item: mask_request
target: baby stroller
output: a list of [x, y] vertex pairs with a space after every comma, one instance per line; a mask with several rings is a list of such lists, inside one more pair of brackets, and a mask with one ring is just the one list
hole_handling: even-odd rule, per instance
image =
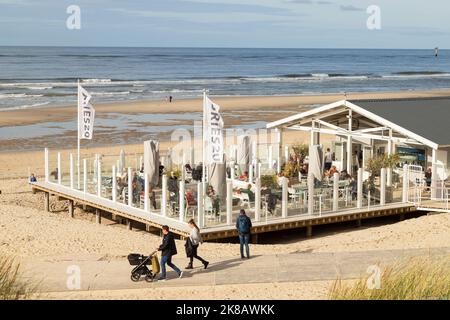
[[[160, 266], [158, 258], [155, 251], [148, 256], [145, 256], [140, 254], [132, 253], [127, 256], [130, 265], [135, 266], [131, 272], [131, 280], [134, 282], [138, 282], [143, 275], [147, 282], [152, 282], [156, 276], [160, 271]], [[151, 265], [151, 271], [147, 266]]]

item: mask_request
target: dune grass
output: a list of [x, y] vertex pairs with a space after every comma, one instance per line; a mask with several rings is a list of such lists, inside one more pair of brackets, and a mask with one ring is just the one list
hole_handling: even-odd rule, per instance
[[21, 279], [20, 264], [13, 259], [5, 256], [0, 256], [0, 300], [11, 300], [26, 299], [33, 295], [37, 293], [38, 285], [32, 283]]
[[329, 292], [329, 298], [335, 300], [423, 300], [427, 299], [440, 300], [450, 300], [450, 256], [436, 258], [412, 258], [407, 261], [382, 268], [380, 274], [379, 288], [373, 287], [373, 274], [368, 274], [355, 281], [345, 283], [339, 279], [335, 281]]

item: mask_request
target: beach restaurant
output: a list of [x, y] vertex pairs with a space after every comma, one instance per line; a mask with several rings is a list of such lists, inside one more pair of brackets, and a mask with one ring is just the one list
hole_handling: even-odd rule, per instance
[[[77, 184], [74, 154], [63, 156], [62, 152], [45, 149], [45, 180], [31, 184], [34, 190], [44, 192], [45, 208], [49, 209], [50, 196], [69, 202], [69, 213], [72, 217], [75, 205], [93, 209], [99, 223], [104, 215], [124, 223], [130, 228], [134, 225], [145, 225], [147, 229], [160, 229], [162, 225], [169, 225], [175, 233], [184, 236], [190, 232], [186, 222], [191, 218], [197, 221], [205, 240], [228, 238], [236, 235], [235, 223], [241, 209], [245, 209], [254, 223], [254, 234], [290, 229], [306, 228], [307, 235], [311, 235], [313, 226], [355, 220], [359, 226], [364, 219], [393, 215], [403, 216], [418, 210], [449, 211], [447, 182], [450, 144], [450, 136], [445, 129], [450, 115], [450, 98], [406, 100], [344, 100], [316, 108], [267, 124], [267, 129], [272, 129], [271, 141], [260, 142], [257, 138], [246, 135], [236, 137], [235, 143], [224, 149], [224, 163], [205, 166], [205, 173], [195, 170], [202, 167], [201, 158], [193, 148], [183, 151], [182, 163], [174, 163], [171, 151], [160, 155], [158, 141], [145, 141], [142, 154], [82, 154], [80, 172], [81, 180]], [[306, 158], [296, 157], [296, 146], [282, 143], [283, 130], [305, 131], [310, 133]], [[395, 162], [382, 162], [382, 167], [373, 166], [375, 159], [394, 155]], [[332, 153], [331, 170], [324, 170], [326, 148]], [[321, 135], [331, 135], [334, 139], [329, 147], [321, 144]]]

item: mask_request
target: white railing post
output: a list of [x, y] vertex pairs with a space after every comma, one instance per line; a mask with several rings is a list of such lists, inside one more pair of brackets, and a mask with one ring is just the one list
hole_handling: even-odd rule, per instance
[[314, 213], [314, 176], [312, 172], [309, 172], [308, 174], [308, 178], [307, 182], [308, 186], [308, 214], [311, 215]]
[[261, 211], [261, 179], [259, 178], [257, 178], [255, 184], [255, 221], [258, 222], [260, 221]]
[[182, 180], [179, 183], [179, 220], [180, 222], [184, 222], [185, 218], [185, 182], [186, 181]]
[[288, 215], [288, 181], [286, 177], [283, 177], [282, 180], [282, 218], [286, 218]]
[[233, 160], [230, 164], [230, 178], [234, 186], [235, 172], [235, 163]]
[[359, 168], [357, 172], [357, 208], [362, 208], [363, 192], [363, 169], [361, 168]]
[[100, 158], [100, 156], [97, 161], [97, 196], [100, 197], [101, 197], [102, 185], [102, 166]]
[[146, 172], [145, 174], [144, 173], [145, 177], [144, 196], [144, 209], [145, 211], [149, 211], [150, 208], [149, 203], [149, 176]]
[[74, 160], [73, 155], [74, 154], [70, 153], [70, 188], [73, 189], [74, 187]]
[[203, 196], [203, 184], [204, 183], [200, 182], [197, 185], [197, 203], [198, 215], [197, 213], [198, 219], [197, 223], [200, 229], [204, 227], [204, 215]]
[[128, 205], [131, 206], [132, 206], [133, 202], [133, 198], [132, 181], [133, 183], [132, 168], [130, 167], [128, 167], [128, 179], [127, 184], [128, 182]]
[[249, 167], [249, 176], [248, 180], [249, 183], [253, 183], [254, 171], [255, 166], [256, 166], [254, 158], [251, 162], [250, 166]]
[[339, 207], [338, 209], [339, 190], [339, 173], [335, 172], [333, 175], [333, 211], [338, 211]]
[[409, 201], [408, 197], [409, 189], [409, 185], [408, 170], [408, 165], [405, 164], [403, 167], [403, 184], [402, 197], [402, 201], [405, 203]]
[[49, 180], [49, 150], [50, 149], [46, 148], [44, 150], [44, 166], [45, 182], [48, 182]]
[[161, 212], [162, 216], [167, 216], [167, 175], [163, 174], [165, 175], [162, 175], [162, 186], [161, 203]]
[[268, 151], [267, 151], [268, 153], [267, 158], [269, 170], [272, 170], [273, 168], [273, 146], [271, 145], [268, 146]]
[[57, 178], [58, 184], [61, 184], [62, 180], [61, 167], [61, 154], [62, 153], [58, 152], [57, 157], [57, 170], [58, 168]]
[[252, 155], [251, 153], [252, 160], [258, 158], [258, 148], [257, 141], [253, 141], [251, 146], [252, 150]]
[[83, 159], [83, 192], [86, 193], [87, 193], [87, 159]]
[[281, 158], [279, 155], [277, 158], [277, 173], [278, 175], [281, 171]]
[[289, 147], [287, 144], [285, 147], [285, 163], [286, 165], [289, 161]]
[[384, 168], [382, 168], [380, 174], [380, 205], [385, 205], [386, 201], [386, 177], [387, 179], [386, 173], [386, 169]]
[[233, 192], [233, 188], [232, 181], [227, 181], [227, 187], [226, 192], [227, 190], [226, 201], [226, 212], [227, 218], [226, 216], [227, 225], [231, 225], [232, 223], [232, 206]]
[[260, 178], [261, 178], [261, 170], [262, 164], [259, 160], [258, 162], [258, 172], [257, 177]]
[[114, 164], [112, 167], [112, 201], [115, 202], [117, 201], [117, 178], [116, 167]]

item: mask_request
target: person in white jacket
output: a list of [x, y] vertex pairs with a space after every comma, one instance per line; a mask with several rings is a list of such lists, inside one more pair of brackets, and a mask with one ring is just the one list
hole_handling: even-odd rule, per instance
[[204, 242], [203, 241], [198, 227], [193, 219], [192, 219], [190, 220], [189, 220], [188, 224], [191, 228], [189, 239], [192, 245], [192, 250], [189, 257], [190, 261], [186, 269], [193, 269], [193, 262], [194, 258], [195, 258], [202, 262], [205, 270], [209, 264], [210, 263], [197, 255], [197, 251], [200, 243]]

